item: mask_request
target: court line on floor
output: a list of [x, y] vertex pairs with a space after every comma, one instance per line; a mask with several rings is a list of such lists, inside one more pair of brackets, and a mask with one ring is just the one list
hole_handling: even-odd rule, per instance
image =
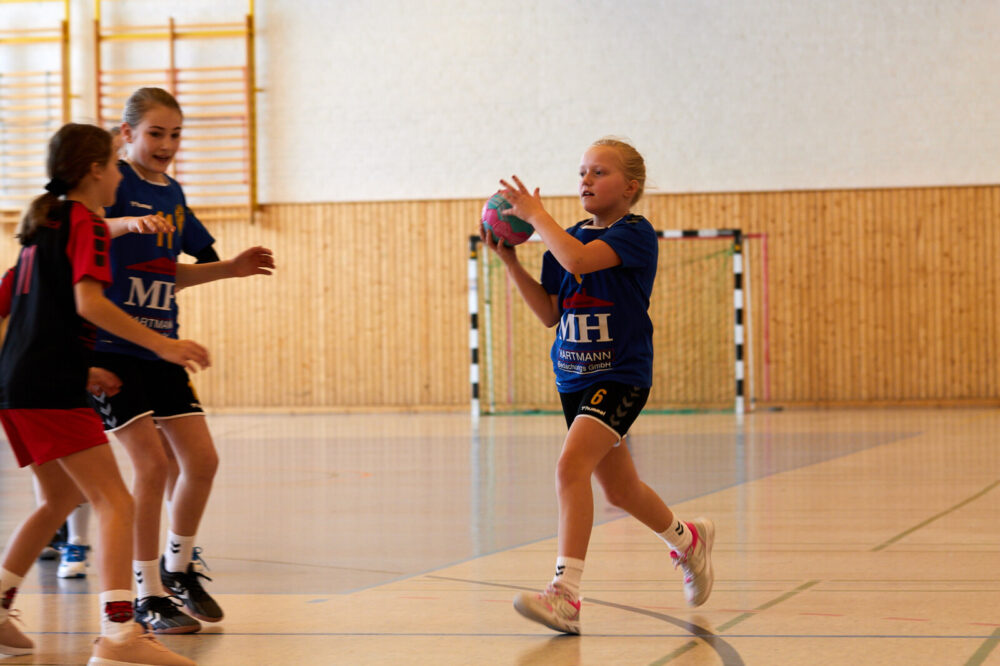
[[[718, 626], [716, 630], [721, 633], [742, 622], [755, 616], [756, 613], [770, 608], [818, 584], [820, 580], [812, 580], [805, 583], [792, 590], [749, 611], [741, 614], [729, 621]], [[697, 646], [696, 641], [692, 641], [653, 662], [648, 666], [661, 666], [668, 663]]]
[[969, 504], [990, 492], [992, 490], [1000, 485], [1000, 480], [997, 480], [982, 490], [959, 503], [904, 531], [884, 542], [872, 548], [870, 552], [878, 552], [895, 543], [901, 540], [907, 536], [923, 528], [937, 520]]
[[966, 663], [965, 666], [978, 666], [984, 663], [989, 654], [1000, 644], [1000, 629], [997, 629], [981, 644], [979, 648]]
[[[725, 666], [743, 666], [744, 662], [735, 648], [716, 633], [695, 624], [664, 614], [644, 609], [601, 600], [588, 596], [586, 602], [644, 615], [669, 623], [682, 629], [694, 636], [703, 640], [720, 658]], [[483, 585], [521, 591], [536, 592], [534, 588], [525, 587], [506, 584], [436, 575], [427, 575], [431, 579]]]

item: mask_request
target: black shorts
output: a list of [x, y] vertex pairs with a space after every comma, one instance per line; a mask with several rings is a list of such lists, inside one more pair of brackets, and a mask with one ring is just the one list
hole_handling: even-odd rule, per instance
[[579, 415], [598, 420], [619, 436], [620, 441], [626, 434], [639, 415], [647, 400], [650, 392], [650, 387], [637, 387], [613, 381], [597, 382], [584, 390], [560, 394], [563, 410], [568, 428]]
[[92, 356], [91, 365], [109, 370], [118, 376], [122, 383], [120, 391], [114, 397], [89, 395], [91, 403], [103, 421], [105, 431], [110, 432], [124, 427], [142, 416], [151, 415], [156, 421], [204, 413], [185, 368], [179, 365], [159, 359], [147, 360], [125, 354], [107, 353], [97, 353]]

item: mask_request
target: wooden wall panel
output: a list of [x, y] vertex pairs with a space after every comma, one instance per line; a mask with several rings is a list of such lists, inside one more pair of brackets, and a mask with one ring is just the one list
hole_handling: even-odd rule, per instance
[[[876, 190], [648, 195], [637, 208], [659, 229], [740, 227], [750, 237], [747, 244], [752, 306], [752, 394], [773, 404], [921, 404], [996, 403], [1000, 397], [998, 279], [1000, 186]], [[482, 201], [378, 202], [264, 206], [253, 224], [208, 210], [202, 211], [224, 257], [254, 243], [274, 248], [279, 268], [274, 277], [233, 280], [193, 288], [179, 294], [182, 334], [204, 342], [213, 352], [214, 366], [194, 379], [203, 400], [210, 407], [260, 409], [466, 408], [468, 401], [467, 237], [475, 231]], [[546, 199], [553, 216], [568, 225], [584, 216], [575, 197]], [[0, 257], [10, 265], [17, 255], [9, 222], [0, 241]]]

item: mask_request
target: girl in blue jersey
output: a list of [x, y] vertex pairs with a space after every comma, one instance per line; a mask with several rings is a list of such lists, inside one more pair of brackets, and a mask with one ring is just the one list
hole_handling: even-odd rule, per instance
[[669, 545], [675, 565], [684, 569], [686, 601], [695, 607], [707, 601], [713, 582], [711, 555], [715, 526], [704, 517], [685, 523], [676, 518], [660, 497], [639, 478], [628, 448], [620, 445], [648, 398], [652, 381], [652, 325], [647, 313], [657, 265], [657, 235], [647, 219], [629, 212], [642, 195], [646, 170], [642, 156], [628, 143], [611, 138], [598, 140], [584, 153], [580, 169], [579, 192], [581, 203], [591, 217], [565, 230], [544, 210], [537, 188], [532, 194], [515, 175], [512, 184], [502, 180], [503, 194], [513, 207], [508, 212], [531, 223], [546, 246], [540, 282], [530, 275], [518, 261], [515, 249], [495, 242], [481, 227], [481, 240], [499, 256], [529, 307], [547, 327], [557, 327], [551, 357], [568, 430], [558, 462], [556, 482], [559, 508], [558, 543], [555, 576], [542, 594], [518, 594], [513, 604], [521, 615], [561, 632], [580, 634], [580, 583], [593, 522], [592, 477], [596, 478], [610, 503], [626, 511], [656, 532]]
[[[122, 382], [122, 390], [114, 396], [96, 396], [93, 404], [103, 418], [106, 431], [115, 433], [131, 458], [134, 467], [133, 490], [135, 505], [133, 565], [137, 585], [136, 618], [156, 633], [191, 633], [201, 628], [199, 621], [218, 622], [224, 617], [221, 608], [202, 586], [203, 574], [193, 566], [194, 542], [218, 465], [218, 457], [200, 405], [185, 371], [160, 361], [128, 341], [103, 331], [98, 335], [94, 365], [116, 374]], [[231, 260], [197, 264], [177, 263], [179, 252], [198, 255], [214, 241], [190, 210], [180, 185], [166, 173], [179, 147], [183, 116], [177, 101], [165, 89], [143, 87], [132, 94], [125, 104], [121, 128], [127, 158], [119, 163], [122, 176], [115, 203], [105, 211], [109, 219], [152, 214], [162, 215], [177, 227], [173, 234], [130, 238], [111, 249], [112, 284], [106, 295], [143, 325], [167, 337], [177, 337], [175, 289], [223, 278], [268, 274], [275, 265], [270, 251], [261, 247], [250, 248]], [[157, 428], [161, 429], [181, 469], [168, 509], [169, 529], [163, 555], [159, 549], [160, 523], [168, 462]], [[188, 614], [180, 612], [171, 596], [179, 597]]]
[[113, 158], [109, 133], [91, 125], [67, 124], [49, 142], [47, 193], [35, 199], [17, 231], [22, 246], [17, 264], [0, 283], [0, 316], [10, 315], [10, 326], [0, 354], [0, 420], [20, 466], [30, 466], [41, 491], [41, 503], [11, 536], [0, 567], [0, 654], [29, 654], [34, 645], [11, 621], [17, 617], [11, 605], [31, 564], [63, 519], [85, 496], [98, 514], [100, 595], [102, 635], [93, 646], [90, 666], [126, 663], [189, 666], [195, 663], [166, 649], [133, 621], [129, 557], [133, 503], [123, 482], [99, 418], [87, 404], [87, 386], [97, 384], [112, 394], [118, 385], [87, 372], [96, 324], [170, 362], [193, 369], [208, 365], [208, 351], [194, 342], [165, 338], [140, 325], [109, 301], [102, 292], [111, 279], [108, 257], [110, 239], [127, 231], [168, 232], [171, 226], [163, 220], [137, 218], [108, 224], [100, 217], [104, 206], [112, 202], [121, 177]]

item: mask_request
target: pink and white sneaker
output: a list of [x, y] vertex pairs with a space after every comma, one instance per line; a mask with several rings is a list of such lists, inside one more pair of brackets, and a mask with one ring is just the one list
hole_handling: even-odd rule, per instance
[[674, 561], [675, 568], [680, 567], [684, 574], [684, 587], [685, 595], [688, 605], [693, 607], [703, 605], [707, 600], [712, 590], [714, 579], [714, 574], [711, 559], [711, 553], [714, 541], [715, 528], [712, 521], [706, 518], [698, 518], [686, 523], [692, 534], [692, 544], [683, 555], [671, 550], [671, 557]]
[[575, 599], [557, 583], [550, 583], [544, 592], [534, 594], [523, 592], [516, 596], [513, 603], [516, 611], [526, 618], [544, 625], [556, 631], [571, 634], [580, 634], [580, 616], [581, 600]]

